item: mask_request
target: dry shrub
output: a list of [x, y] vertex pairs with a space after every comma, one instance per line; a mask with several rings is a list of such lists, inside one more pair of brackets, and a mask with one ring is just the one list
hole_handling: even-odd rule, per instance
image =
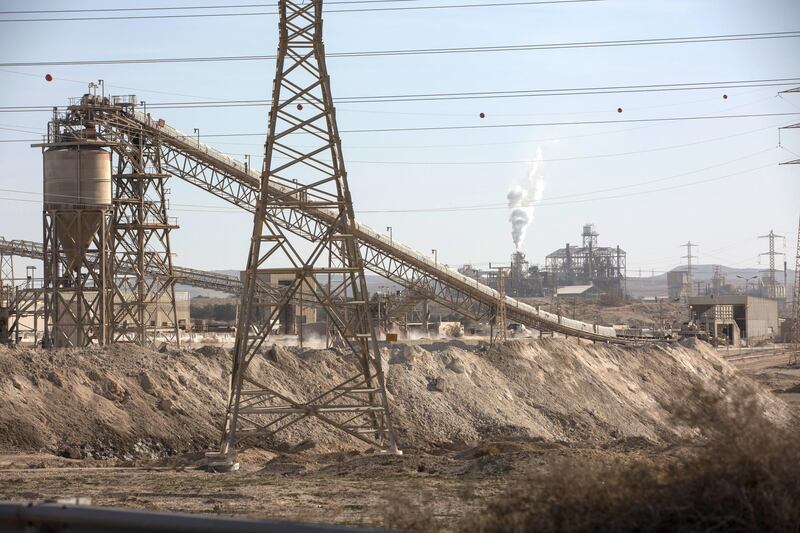
[[668, 460], [657, 461], [640, 457], [603, 461], [580, 459], [564, 460], [554, 465], [547, 474], [521, 482], [489, 505], [485, 512], [468, 518], [462, 526], [465, 531], [643, 531], [663, 532], [702, 530], [799, 532], [800, 528], [800, 435], [796, 422], [790, 427], [779, 427], [766, 418], [756, 395], [751, 391], [740, 391], [734, 400], [697, 388], [691, 401], [672, 408], [676, 422], [696, 428], [701, 439]]
[[383, 514], [383, 527], [391, 530], [406, 531], [417, 531], [424, 532], [433, 531], [437, 529], [435, 516], [431, 507], [400, 494], [395, 494], [387, 498], [387, 502]]

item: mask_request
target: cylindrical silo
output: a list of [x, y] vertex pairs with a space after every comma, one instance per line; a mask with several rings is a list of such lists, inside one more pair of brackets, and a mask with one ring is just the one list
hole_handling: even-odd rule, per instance
[[44, 151], [44, 210], [60, 210], [62, 214], [58, 230], [58, 237], [70, 261], [70, 269], [74, 270], [80, 263], [87, 248], [91, 243], [101, 225], [104, 212], [111, 209], [112, 198], [111, 187], [111, 153], [99, 147], [85, 146], [53, 148]]
[[106, 342], [108, 331], [110, 276], [109, 267], [110, 247], [109, 226], [112, 207], [112, 154], [104, 146], [90, 143], [67, 143], [45, 145], [43, 155], [44, 178], [43, 189], [44, 212], [45, 274], [47, 286], [50, 290], [45, 305], [46, 322], [50, 330], [49, 340], [54, 347], [75, 346]]

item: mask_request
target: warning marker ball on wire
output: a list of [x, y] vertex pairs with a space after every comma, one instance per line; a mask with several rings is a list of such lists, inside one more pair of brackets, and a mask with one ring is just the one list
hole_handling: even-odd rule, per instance
[[622, 113], [623, 112], [623, 108], [622, 107], [618, 107], [617, 110], [618, 113]]
[[45, 77], [46, 81], [50, 82], [53, 81], [53, 76], [49, 73], [45, 75]]
[[298, 103], [296, 107], [298, 111], [303, 109], [303, 105], [299, 103]]
[[481, 112], [479, 115], [481, 119], [485, 118], [485, 116], [486, 116], [484, 112]]

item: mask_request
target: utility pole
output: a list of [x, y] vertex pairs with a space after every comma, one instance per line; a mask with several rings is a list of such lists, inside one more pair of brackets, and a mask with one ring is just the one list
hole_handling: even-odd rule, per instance
[[689, 241], [681, 246], [687, 248], [687, 255], [681, 257], [683, 259], [687, 259], [687, 277], [685, 285], [685, 295], [687, 303], [690, 296], [692, 296], [693, 288], [693, 280], [692, 259], [696, 259], [698, 257], [692, 254], [692, 248], [696, 248], [699, 246]]
[[759, 258], [765, 255], [769, 255], [769, 269], [767, 273], [766, 279], [767, 297], [774, 299], [780, 298], [775, 272], [775, 255], [786, 255], [781, 252], [775, 252], [775, 238], [783, 238], [785, 243], [785, 236], [775, 234], [773, 230], [771, 230], [767, 235], [759, 236], [758, 239], [768, 239], [769, 244], [769, 248], [768, 252], [759, 253]]

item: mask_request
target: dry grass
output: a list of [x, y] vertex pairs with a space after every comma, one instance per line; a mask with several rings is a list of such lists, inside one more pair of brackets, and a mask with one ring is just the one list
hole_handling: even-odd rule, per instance
[[488, 532], [557, 531], [755, 531], [800, 532], [800, 433], [796, 426], [789, 428], [778, 427], [765, 418], [754, 394], [743, 391], [734, 402], [698, 388], [693, 393], [702, 398], [703, 408], [688, 408], [677, 405], [672, 408], [676, 421], [697, 429], [701, 439], [667, 461], [656, 461], [638, 456], [608, 463], [576, 459], [566, 460], [556, 464], [548, 473], [519, 483], [500, 498], [490, 503], [486, 512], [466, 518], [463, 530]]

